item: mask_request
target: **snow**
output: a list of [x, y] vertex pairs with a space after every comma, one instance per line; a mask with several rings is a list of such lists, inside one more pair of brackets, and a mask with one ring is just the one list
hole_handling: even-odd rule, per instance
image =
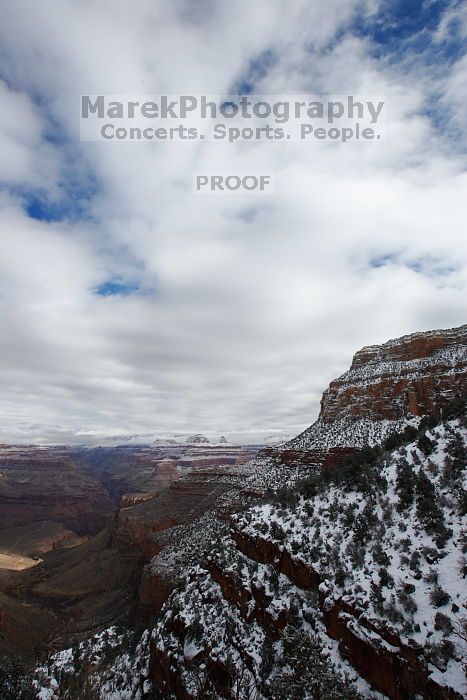
[[[320, 489], [314, 499], [301, 495], [284, 504], [275, 498], [241, 510], [235, 484], [264, 490], [286, 484], [292, 487], [303, 473], [298, 466], [285, 469], [274, 456], [259, 455], [253, 462], [227, 470], [232, 490], [223, 495], [220, 510], [232, 503], [238, 511], [228, 524], [210, 511], [191, 524], [175, 527], [160, 536], [167, 546], [151, 563], [152, 570], [173, 575], [181, 582], [163, 609], [151, 636], [153, 644], [169, 658], [183, 686], [193, 692], [212, 661], [237, 670], [242, 669], [248, 681], [259, 687], [266, 635], [257, 617], [261, 598], [262, 612], [273, 621], [298, 610], [301, 628], [320, 639], [324, 653], [339, 677], [346, 673], [362, 697], [382, 699], [341, 656], [337, 641], [328, 638], [317, 593], [300, 589], [271, 565], [253, 561], [237, 550], [232, 537], [236, 532], [254, 538], [265, 539], [314, 570], [324, 579], [318, 590], [331, 608], [339, 598], [348, 602], [361, 614], [358, 622], [350, 617], [345, 621], [352, 633], [395, 654], [398, 648], [382, 638], [376, 629], [391, 630], [403, 645], [419, 645], [430, 664], [429, 670], [435, 682], [467, 696], [462, 660], [466, 650], [454, 635], [449, 636], [435, 624], [435, 615], [441, 612], [453, 627], [462, 623], [465, 583], [460, 570], [463, 519], [459, 512], [459, 490], [465, 475], [448, 484], [443, 475], [452, 440], [456, 435], [467, 445], [467, 431], [462, 421], [450, 421], [425, 432], [434, 445], [430, 455], [425, 455], [415, 441], [383, 456], [370, 491], [331, 483]], [[97, 672], [90, 674], [94, 690], [102, 700], [140, 700], [151, 691], [148, 670], [150, 632], [146, 632], [134, 650], [128, 650], [126, 637], [112, 628], [106, 634], [117, 653], [110, 665], [105, 660], [103, 632], [79, 647], [79, 659], [95, 665]], [[415, 478], [422, 469], [432, 484], [445, 526], [451, 530], [443, 546], [438, 545], [435, 534], [427, 532], [417, 512], [417, 498], [404, 510], [399, 510], [398, 469], [401, 460], [407, 460]], [[58, 652], [36, 672], [39, 700], [57, 700], [60, 691], [54, 684], [62, 671], [74, 674], [73, 649]], [[354, 442], [367, 439], [371, 432], [377, 442], [395, 426], [388, 421], [369, 428], [363, 421]], [[238, 598], [228, 600], [210, 571], [215, 564], [232, 582]], [[455, 654], [443, 664], [436, 657], [436, 647], [448, 638], [454, 642]], [[271, 652], [275, 662], [265, 685], [272, 680], [281, 663], [282, 642], [276, 641]], [[354, 545], [358, 521], [366, 516], [370, 504], [372, 524], [362, 528], [363, 546]], [[431, 598], [436, 587], [434, 577], [449, 597], [448, 603], [435, 607]], [[334, 440], [336, 436], [324, 432], [319, 440]], [[382, 569], [386, 570], [387, 582], [382, 581]]]
[[[91, 669], [89, 679], [91, 686], [98, 697], [102, 700], [141, 700], [150, 693], [151, 683], [148, 677], [149, 649], [149, 631], [144, 632], [132, 653], [127, 650], [130, 646], [130, 630], [118, 632], [116, 627], [110, 627], [73, 648], [65, 649], [49, 657], [47, 663], [35, 669], [34, 682], [38, 700], [57, 700], [63, 696], [57, 677], [62, 679], [73, 678], [79, 674], [78, 668], [89, 665]], [[108, 649], [116, 650], [108, 657]]]
[[[333, 485], [324, 489], [313, 499], [300, 498], [294, 505], [264, 504], [233, 517], [233, 527], [250, 536], [269, 539], [289, 552], [298, 544], [301, 559], [328, 579], [320, 587], [321, 594], [328, 596], [328, 605], [337, 596], [357, 606], [369, 621], [394, 629], [403, 643], [416, 643], [428, 650], [443, 642], [446, 633], [435, 625], [435, 613], [443, 613], [453, 627], [460, 625], [465, 615], [464, 600], [465, 582], [458, 563], [462, 556], [463, 517], [460, 513], [457, 491], [464, 477], [458, 478], [457, 485], [443, 481], [443, 470], [452, 440], [457, 436], [467, 445], [467, 429], [458, 421], [451, 421], [425, 433], [434, 444], [432, 453], [426, 457], [414, 442], [385, 457], [380, 473], [385, 485], [369, 494]], [[433, 485], [444, 524], [451, 531], [444, 546], [438, 547], [435, 533], [428, 533], [418, 518], [416, 498], [409, 509], [401, 512], [395, 507], [399, 500], [396, 485], [398, 463], [404, 457], [412, 468], [415, 477], [422, 469]], [[463, 694], [467, 694], [461, 660], [466, 651], [461, 642], [452, 638], [456, 647], [456, 659], [449, 660], [446, 670], [436, 670], [436, 676], [442, 675], [443, 683]], [[356, 562], [353, 558], [355, 526], [368, 503], [372, 506], [374, 521], [364, 536], [364, 546]], [[431, 597], [437, 584], [449, 595], [447, 604], [436, 607]], [[405, 585], [414, 602], [407, 610], [404, 606], [405, 595], [400, 600], [396, 594]], [[388, 586], [382, 583], [380, 571], [382, 567], [374, 557], [383, 557], [389, 580]], [[380, 592], [381, 600], [377, 606], [372, 592], [375, 586]], [[336, 577], [336, 570], [343, 570], [343, 581]], [[280, 525], [280, 530], [274, 530], [273, 523]], [[377, 544], [382, 551], [382, 556], [377, 553]], [[410, 556], [415, 559], [412, 567]]]

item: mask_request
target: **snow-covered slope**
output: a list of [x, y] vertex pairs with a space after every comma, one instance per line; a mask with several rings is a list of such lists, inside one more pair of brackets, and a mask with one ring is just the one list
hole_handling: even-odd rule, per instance
[[56, 700], [60, 698], [101, 698], [101, 700], [141, 700], [150, 696], [153, 687], [149, 678], [149, 631], [144, 631], [142, 635], [128, 630], [119, 630], [115, 627], [111, 627], [83, 642], [52, 655], [45, 664], [38, 667], [35, 672], [33, 684], [39, 700]]
[[467, 693], [464, 670], [467, 651], [465, 593], [465, 541], [467, 424], [463, 417], [411, 430], [393, 441], [393, 450], [368, 449], [335, 472], [311, 474], [306, 480], [279, 492], [262, 503], [232, 516], [231, 521], [209, 529], [209, 549], [203, 561], [191, 567], [165, 606], [150, 639], [146, 633], [137, 644], [111, 630], [106, 644], [116, 648], [109, 663], [103, 654], [101, 635], [75, 649], [56, 654], [36, 672], [40, 700], [57, 700], [88, 664], [87, 683], [101, 700], [150, 698], [151, 681], [164, 698], [221, 698], [227, 691], [244, 700], [271, 698], [277, 700], [324, 698], [331, 700], [392, 697], [463, 698]]
[[113, 660], [99, 660], [94, 672], [92, 644], [76, 671], [60, 672], [61, 655], [53, 657], [36, 675], [44, 700], [65, 697], [72, 677], [91, 679], [92, 691], [100, 700], [151, 697], [151, 684], [156, 696], [167, 700], [232, 697], [244, 700], [352, 700], [357, 697], [399, 700], [458, 700], [467, 694], [463, 673], [467, 639], [464, 592], [466, 540], [462, 527], [466, 512], [466, 421], [461, 397], [467, 393], [467, 326], [456, 329], [408, 336], [381, 346], [370, 346], [356, 354], [350, 370], [325, 391], [319, 421], [283, 449], [267, 449], [249, 463], [191, 474], [191, 489], [202, 496], [218, 492], [194, 520], [156, 532], [159, 551], [147, 568], [149, 576], [148, 594], [161, 599], [159, 585], [166, 588], [163, 606], [151, 635], [143, 635], [140, 645], [128, 651], [122, 643]]
[[234, 518], [235, 527], [245, 534], [273, 541], [311, 568], [326, 582], [326, 597], [329, 603], [337, 597], [357, 609], [368, 619], [395, 632], [403, 643], [420, 645], [429, 664], [430, 673], [437, 682], [467, 695], [463, 666], [467, 653], [465, 595], [466, 559], [465, 518], [467, 505], [465, 492], [467, 431], [462, 421], [456, 420], [435, 427], [416, 441], [402, 447], [389, 455], [377, 455], [371, 467], [354, 467], [327, 485], [317, 480], [304, 483], [291, 505], [286, 502], [290, 496], [284, 495], [282, 502], [263, 504]]
[[[243, 697], [267, 698], [313, 698], [313, 693], [296, 695], [291, 691], [296, 673], [322, 674], [333, 681], [323, 685], [320, 697], [378, 697], [375, 687], [393, 697], [408, 697], [418, 691], [430, 698], [462, 698], [467, 692], [463, 667], [466, 650], [465, 569], [463, 521], [466, 507], [465, 494], [467, 432], [464, 420], [452, 420], [426, 430], [422, 428], [414, 440], [400, 439], [404, 444], [391, 452], [369, 451], [333, 475], [316, 475], [268, 501], [232, 517], [230, 533], [220, 532], [203, 564], [191, 570], [183, 587], [172, 596], [153, 635], [158, 672], [156, 676], [167, 697], [195, 697], [199, 683], [220, 693], [223, 685], [244, 684]], [[305, 669], [286, 655], [289, 638], [317, 652]]]

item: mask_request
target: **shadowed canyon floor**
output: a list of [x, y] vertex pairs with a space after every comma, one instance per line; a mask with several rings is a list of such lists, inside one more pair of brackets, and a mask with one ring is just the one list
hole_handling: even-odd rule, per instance
[[0, 445], [0, 651], [31, 655], [49, 648], [57, 648], [69, 641], [83, 638], [94, 631], [119, 621], [130, 621], [134, 613], [142, 567], [148, 560], [143, 552], [127, 547], [118, 533], [119, 512], [144, 501], [151, 501], [196, 465], [214, 465], [222, 469], [225, 465], [248, 460], [257, 450], [225, 445], [163, 445], [115, 448], [79, 448], [20, 446]]

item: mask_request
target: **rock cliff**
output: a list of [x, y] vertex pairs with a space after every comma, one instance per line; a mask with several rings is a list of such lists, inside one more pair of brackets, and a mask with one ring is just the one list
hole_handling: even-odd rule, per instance
[[354, 356], [350, 369], [339, 378], [332, 382], [322, 396], [320, 416], [314, 424], [290, 442], [289, 447], [297, 449], [328, 449], [332, 447], [351, 446], [361, 447], [364, 443], [377, 444], [386, 436], [406, 422], [429, 414], [441, 415], [444, 407], [456, 397], [467, 393], [467, 324], [458, 328], [413, 334], [376, 346], [365, 347]]

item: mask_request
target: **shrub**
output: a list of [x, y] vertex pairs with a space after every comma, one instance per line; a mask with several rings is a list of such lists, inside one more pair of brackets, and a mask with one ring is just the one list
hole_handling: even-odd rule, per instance
[[402, 606], [407, 612], [412, 614], [417, 611], [417, 605], [415, 601], [408, 591], [404, 588], [398, 590], [397, 597], [399, 601]]
[[347, 505], [344, 511], [342, 519], [342, 525], [344, 529], [349, 530], [353, 527], [355, 520], [355, 513], [354, 508], [352, 503]]
[[438, 611], [435, 616], [435, 626], [434, 624], [435, 630], [442, 631], [444, 636], [449, 636], [453, 630], [453, 625], [449, 617], [444, 614]]
[[383, 446], [386, 451], [393, 451], [402, 445], [411, 442], [417, 438], [418, 434], [418, 430], [413, 426], [407, 426], [402, 433], [393, 433], [384, 441]]
[[464, 396], [456, 396], [443, 411], [443, 417], [446, 421], [450, 420], [464, 416], [467, 410], [467, 398]]
[[467, 513], [467, 491], [463, 490], [459, 498], [459, 513], [463, 518]]
[[435, 569], [431, 568], [425, 575], [424, 577], [424, 581], [431, 584], [433, 583], [437, 583], [438, 581], [438, 573]]
[[458, 479], [461, 475], [467, 463], [467, 455], [463, 440], [459, 434], [455, 432], [448, 440], [446, 447], [448, 455], [445, 461], [443, 472], [443, 482], [449, 484]]
[[339, 563], [336, 567], [335, 569], [334, 578], [335, 582], [338, 587], [343, 588], [345, 584], [347, 573], [343, 566]]
[[407, 538], [400, 538], [399, 543], [401, 551], [405, 552], [409, 552], [410, 551], [411, 541], [409, 537], [405, 537]]
[[438, 668], [442, 671], [446, 670], [448, 661], [452, 658], [455, 658], [455, 649], [454, 645], [451, 641], [444, 639], [439, 644], [435, 644], [429, 649], [428, 656], [430, 661]]
[[442, 587], [437, 584], [432, 590], [430, 594], [430, 601], [434, 607], [441, 607], [445, 605], [449, 602], [450, 598], [449, 594], [442, 589]]
[[435, 536], [436, 534], [435, 540], [436, 546], [440, 549], [444, 548], [448, 540], [452, 537], [453, 533], [453, 529], [447, 528], [442, 522], [437, 525], [435, 532]]
[[415, 477], [412, 466], [408, 462], [406, 459], [400, 459], [397, 465], [396, 476], [396, 483], [395, 490], [399, 497], [399, 503], [397, 509], [400, 511], [407, 509], [412, 505], [415, 493]]
[[271, 523], [271, 527], [270, 528], [272, 537], [277, 540], [281, 542], [284, 541], [285, 537], [285, 533], [281, 525], [276, 521], [272, 521]]
[[300, 550], [300, 546], [298, 542], [295, 540], [294, 540], [291, 542], [290, 549], [293, 555], [297, 555], [298, 554]]
[[354, 539], [356, 543], [363, 544], [371, 539], [373, 529], [378, 522], [378, 519], [374, 512], [374, 506], [369, 500], [365, 505], [361, 513], [357, 516], [354, 528]]
[[422, 434], [418, 439], [417, 444], [418, 449], [426, 456], [430, 455], [434, 448], [434, 444], [426, 434]]
[[384, 598], [382, 594], [382, 590], [381, 587], [373, 582], [371, 585], [371, 589], [370, 598], [376, 613], [381, 614], [383, 613]]
[[394, 623], [401, 622], [404, 620], [403, 616], [396, 606], [391, 602], [386, 605], [384, 611], [389, 620]]
[[274, 665], [274, 660], [275, 654], [274, 649], [274, 645], [271, 639], [266, 635], [261, 647], [261, 660], [260, 671], [262, 679], [266, 680], [270, 675]]
[[346, 548], [346, 552], [355, 568], [360, 569], [364, 566], [365, 550], [364, 546], [353, 541], [348, 544]]
[[321, 655], [322, 647], [317, 637], [311, 637], [302, 630], [298, 630], [289, 625], [282, 634], [283, 650], [283, 657], [280, 671], [276, 676], [271, 686], [270, 697], [274, 700], [304, 700], [309, 697], [318, 698], [322, 700], [356, 700], [360, 697], [345, 678], [338, 677], [329, 661]]
[[386, 568], [382, 567], [379, 569], [380, 585], [382, 587], [392, 588], [394, 585], [394, 580]]
[[410, 558], [409, 567], [413, 572], [421, 577], [421, 571], [420, 566], [421, 556], [419, 551], [415, 549]]
[[380, 542], [377, 542], [373, 548], [372, 554], [375, 561], [378, 565], [387, 567], [390, 563], [390, 558], [384, 550]]
[[417, 504], [416, 508], [418, 518], [428, 533], [436, 532], [442, 534], [445, 530], [443, 522], [443, 515], [436, 502], [436, 491], [434, 486], [423, 470], [424, 469], [420, 469], [416, 479], [416, 488]]
[[19, 657], [8, 657], [0, 658], [0, 698], [3, 700], [34, 700], [36, 697], [36, 693], [33, 688], [32, 679], [29, 674], [26, 663]]

